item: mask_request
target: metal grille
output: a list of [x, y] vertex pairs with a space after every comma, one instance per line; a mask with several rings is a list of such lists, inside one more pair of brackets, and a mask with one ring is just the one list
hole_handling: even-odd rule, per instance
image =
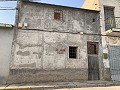
[[110, 64], [111, 78], [112, 80], [116, 80], [120, 81], [120, 46], [109, 46], [109, 56]]
[[107, 30], [112, 28], [115, 27], [115, 23], [114, 12], [114, 8], [112, 7], [104, 7], [105, 19], [105, 29]]
[[54, 19], [57, 20], [62, 20], [63, 16], [63, 11], [58, 9], [59, 10], [55, 10], [54, 13]]
[[69, 47], [69, 58], [77, 58], [77, 47]]
[[106, 30], [113, 28], [120, 28], [120, 17], [114, 17], [112, 18], [110, 17], [105, 20], [106, 25], [105, 23], [106, 27]]

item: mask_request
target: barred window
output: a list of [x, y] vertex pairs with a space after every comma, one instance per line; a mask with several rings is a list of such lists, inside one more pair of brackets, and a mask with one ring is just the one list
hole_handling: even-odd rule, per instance
[[77, 47], [74, 47], [70, 46], [69, 49], [69, 58], [71, 58], [76, 59], [77, 57]]
[[62, 20], [63, 14], [62, 10], [55, 10], [54, 13], [54, 19], [57, 20]]

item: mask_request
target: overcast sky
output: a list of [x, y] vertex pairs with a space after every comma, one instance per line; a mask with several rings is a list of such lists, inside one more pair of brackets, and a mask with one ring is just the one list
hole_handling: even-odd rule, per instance
[[[73, 7], [77, 7], [80, 8], [82, 5], [84, 1], [85, 0], [41, 0], [42, 1], [40, 2], [53, 4], [60, 5]], [[15, 10], [0, 10], [0, 24], [1, 23], [14, 24], [15, 20]], [[0, 9], [2, 8], [9, 7], [15, 8], [16, 6], [16, 2], [14, 1], [0, 1]], [[40, 0], [36, 0], [38, 1]]]

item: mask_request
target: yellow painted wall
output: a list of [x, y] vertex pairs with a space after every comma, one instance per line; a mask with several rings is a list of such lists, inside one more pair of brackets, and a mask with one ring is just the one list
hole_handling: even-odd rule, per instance
[[99, 0], [85, 0], [81, 8], [93, 10], [95, 10], [99, 11]]

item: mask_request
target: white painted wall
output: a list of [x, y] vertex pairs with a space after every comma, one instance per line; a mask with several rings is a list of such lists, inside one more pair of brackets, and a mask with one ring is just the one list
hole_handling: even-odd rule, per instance
[[11, 54], [11, 49], [13, 38], [13, 32], [12, 28], [7, 29], [9, 28], [0, 28], [0, 83], [5, 83], [9, 73], [9, 66]]

